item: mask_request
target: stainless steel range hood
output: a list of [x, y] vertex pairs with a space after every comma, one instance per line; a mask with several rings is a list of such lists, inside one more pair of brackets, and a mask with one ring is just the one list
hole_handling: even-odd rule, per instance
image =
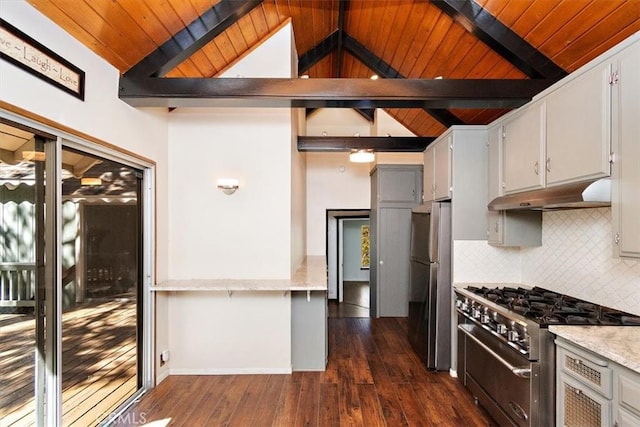
[[511, 210], [515, 209], [526, 210], [546, 210], [569, 209], [604, 207], [611, 205], [611, 182], [609, 178], [593, 180], [544, 188], [544, 189], [535, 190], [499, 197], [490, 202], [488, 206], [489, 210]]

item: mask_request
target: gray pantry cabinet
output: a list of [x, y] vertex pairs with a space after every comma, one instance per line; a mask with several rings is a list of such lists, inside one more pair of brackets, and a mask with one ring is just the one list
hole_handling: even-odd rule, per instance
[[411, 209], [422, 202], [423, 165], [414, 164], [401, 165], [381, 164], [373, 168], [371, 172], [370, 254], [370, 308], [372, 317], [408, 317], [410, 236], [411, 226]]

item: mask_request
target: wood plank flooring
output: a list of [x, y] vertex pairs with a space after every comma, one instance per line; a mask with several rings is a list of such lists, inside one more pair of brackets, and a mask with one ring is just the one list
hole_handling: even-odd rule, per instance
[[329, 362], [325, 372], [296, 372], [291, 375], [171, 376], [144, 396], [136, 405], [115, 420], [117, 426], [131, 426], [154, 422], [161, 426], [372, 426], [489, 426], [491, 422], [487, 414], [475, 405], [471, 396], [456, 379], [450, 377], [448, 372], [429, 372], [412, 351], [406, 338], [406, 318], [329, 318]]
[[[63, 425], [68, 426], [88, 426], [103, 418], [114, 410], [137, 390], [136, 311], [135, 301], [126, 299], [87, 304], [63, 314], [62, 325], [63, 342], [62, 355], [62, 365]], [[34, 377], [35, 321], [32, 315], [0, 315], [0, 426], [27, 426], [35, 424]]]

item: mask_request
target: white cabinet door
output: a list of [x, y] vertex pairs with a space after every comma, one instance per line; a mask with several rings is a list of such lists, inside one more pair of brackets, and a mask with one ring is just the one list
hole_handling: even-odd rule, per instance
[[615, 58], [617, 81], [614, 87], [613, 98], [613, 137], [614, 155], [613, 172], [612, 213], [615, 255], [623, 257], [640, 258], [640, 100], [640, 42], [623, 51]]
[[434, 163], [435, 167], [434, 174], [434, 200], [442, 200], [451, 199], [452, 195], [451, 170], [451, 155], [453, 140], [453, 136], [450, 135], [445, 138], [437, 142], [434, 147]]
[[504, 192], [507, 194], [544, 187], [545, 183], [544, 153], [545, 141], [544, 127], [545, 113], [544, 102], [537, 102], [526, 107], [516, 115], [504, 122], [503, 127], [504, 179]]
[[496, 126], [488, 129], [488, 202], [490, 202], [497, 197], [503, 195], [502, 180], [502, 151], [501, 140], [502, 126]]
[[547, 186], [582, 181], [587, 179], [610, 176], [611, 129], [611, 86], [609, 82], [611, 75], [611, 66], [608, 62], [579, 76], [546, 97], [546, 158], [545, 162]]
[[424, 165], [423, 182], [424, 202], [434, 201], [434, 165], [435, 167], [434, 158], [434, 151], [433, 147], [429, 147], [424, 153]]

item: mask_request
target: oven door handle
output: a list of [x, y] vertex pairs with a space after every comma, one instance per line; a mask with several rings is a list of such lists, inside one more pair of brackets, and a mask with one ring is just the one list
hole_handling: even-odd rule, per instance
[[502, 364], [507, 368], [515, 375], [519, 377], [526, 378], [530, 378], [531, 374], [531, 369], [526, 367], [518, 367], [513, 365], [498, 354], [470, 332], [462, 325], [458, 325], [458, 330], [462, 332], [471, 339]]

